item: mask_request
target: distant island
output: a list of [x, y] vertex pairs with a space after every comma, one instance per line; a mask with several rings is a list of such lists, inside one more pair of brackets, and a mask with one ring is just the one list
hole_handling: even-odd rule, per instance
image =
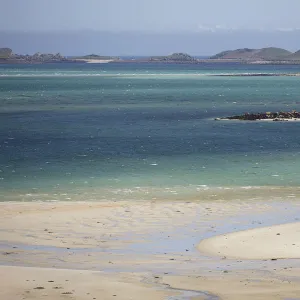
[[154, 56], [149, 58], [149, 61], [152, 62], [194, 62], [194, 63], [198, 61], [197, 59], [193, 57], [188, 54], [184, 53], [173, 53], [173, 54], [166, 56]]
[[101, 56], [94, 54], [83, 56], [74, 57], [68, 58], [64, 56], [59, 53], [53, 54], [47, 54], [38, 52], [32, 55], [28, 55], [17, 54], [13, 53], [13, 50], [9, 48], [0, 48], [0, 64], [27, 64], [50, 63], [96, 63], [116, 61], [120, 59], [117, 57], [105, 56]]
[[204, 63], [233, 62], [253, 64], [273, 64], [277, 63], [286, 64], [300, 64], [300, 50], [294, 53], [284, 49], [272, 47], [267, 48], [255, 49], [243, 48], [245, 49], [230, 50], [221, 52], [206, 59], [198, 59], [188, 54], [184, 53], [174, 53], [170, 55], [166, 56], [156, 56], [142, 59], [145, 62], [159, 62], [182, 63]]
[[0, 63], [38, 63], [59, 62], [66, 62], [70, 61], [67, 58], [63, 56], [59, 53], [53, 54], [46, 54], [40, 53], [38, 52], [33, 55], [28, 55], [14, 54], [11, 48], [0, 48]]
[[227, 117], [216, 118], [215, 120], [232, 120], [251, 121], [257, 121], [255, 120], [261, 121], [265, 120], [266, 121], [292, 121], [290, 120], [296, 121], [300, 121], [300, 113], [294, 110], [290, 112], [273, 112], [253, 113], [247, 113], [240, 115], [238, 115]]
[[59, 53], [53, 54], [36, 53], [32, 55], [15, 54], [11, 48], [0, 48], [0, 64], [25, 63], [29, 64], [42, 63], [108, 63], [113, 62], [118, 63], [120, 62], [125, 63], [129, 62], [144, 63], [178, 63], [190, 64], [213, 63], [229, 63], [231, 62], [249, 64], [300, 64], [300, 50], [294, 53], [284, 49], [272, 47], [267, 48], [257, 49], [242, 48], [244, 49], [229, 50], [221, 52], [206, 59], [199, 59], [186, 53], [175, 53], [164, 56], [152, 56], [140, 58], [122, 59], [115, 56], [106, 56], [94, 54], [91, 54], [83, 56], [65, 57]]
[[143, 58], [127, 59], [120, 59], [119, 57], [111, 56], [106, 56], [94, 54], [91, 54], [83, 56], [75, 56], [67, 58], [63, 56], [59, 53], [55, 54], [47, 54], [37, 53], [33, 55], [22, 55], [13, 53], [12, 49], [8, 48], [0, 48], [0, 63], [55, 63], [59, 62], [86, 63], [98, 63], [121, 62], [149, 62], [182, 63], [197, 63], [199, 60], [185, 53], [174, 53], [170, 55], [164, 56], [155, 56]]
[[300, 50], [294, 53], [284, 49], [272, 47], [268, 47], [270, 48], [254, 49], [245, 48], [241, 49], [231, 50], [221, 52], [209, 58], [215, 60], [226, 60], [230, 61], [232, 60], [236, 61], [240, 61], [252, 63], [261, 63], [266, 62], [264, 63], [273, 62], [288, 62], [286, 63], [296, 62], [300, 63]]
[[7, 59], [11, 57], [13, 53], [12, 49], [8, 48], [0, 48], [0, 59]]

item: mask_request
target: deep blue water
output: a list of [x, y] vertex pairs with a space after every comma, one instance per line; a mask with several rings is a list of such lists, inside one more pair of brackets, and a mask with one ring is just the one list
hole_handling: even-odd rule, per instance
[[116, 199], [128, 197], [138, 191], [139, 198], [148, 197], [155, 190], [178, 194], [189, 189], [194, 191], [209, 187], [274, 186], [299, 186], [300, 148], [300, 122], [257, 122], [215, 121], [213, 118], [248, 112], [291, 110], [300, 110], [300, 77], [227, 77], [209, 76], [209, 74], [242, 73], [299, 73], [299, 66], [267, 66], [232, 64], [206, 64], [196, 65], [156, 64], [124, 64], [116, 63], [96, 65], [77, 64], [35, 65], [1, 65], [0, 71], [0, 192], [5, 200], [7, 195], [48, 194], [70, 195], [91, 193], [95, 199], [106, 199], [114, 195]]

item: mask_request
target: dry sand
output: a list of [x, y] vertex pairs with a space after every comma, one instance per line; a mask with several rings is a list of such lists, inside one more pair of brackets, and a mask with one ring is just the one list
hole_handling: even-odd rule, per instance
[[[229, 232], [258, 223], [263, 226], [266, 214], [270, 215], [291, 216], [300, 211], [297, 199], [284, 202], [252, 200], [165, 201], [47, 202], [10, 202], [0, 203], [0, 277], [0, 299], [10, 300], [21, 299], [128, 299], [186, 299], [216, 299], [201, 293], [189, 294], [193, 291], [207, 292], [217, 296], [221, 299], [275, 299], [300, 298], [299, 272], [300, 264], [296, 261], [250, 261], [204, 256], [195, 249], [200, 240], [207, 236], [220, 235], [220, 230], [226, 228]], [[248, 245], [253, 245], [268, 239], [268, 243], [278, 244], [278, 238], [284, 243], [289, 243], [293, 237], [292, 231], [295, 235], [298, 224], [275, 227], [270, 237], [268, 229], [251, 230], [250, 236], [256, 236]], [[201, 242], [202, 245], [221, 238], [217, 237]], [[273, 256], [272, 247], [268, 247], [268, 258]], [[236, 245], [240, 246], [242, 237], [238, 236]], [[245, 235], [244, 231], [233, 235]], [[290, 249], [295, 246], [289, 244], [286, 248]], [[168, 298], [177, 293], [177, 298]], [[286, 251], [286, 258], [292, 253]], [[213, 199], [221, 199], [217, 194]], [[261, 237], [257, 232], [264, 232]], [[214, 248], [210, 246], [209, 251]]]
[[300, 222], [268, 227], [231, 233], [204, 240], [199, 244], [198, 248], [200, 251], [214, 255], [225, 256], [229, 258], [256, 259], [277, 259], [300, 258]]

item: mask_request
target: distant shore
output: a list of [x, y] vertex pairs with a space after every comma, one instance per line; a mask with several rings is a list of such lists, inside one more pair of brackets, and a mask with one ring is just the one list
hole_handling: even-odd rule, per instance
[[11, 48], [0, 48], [0, 64], [11, 64], [22, 63], [26, 64], [47, 63], [108, 63], [112, 62], [117, 63], [148, 63], [187, 64], [216, 63], [228, 63], [251, 64], [264, 65], [268, 64], [275, 65], [281, 64], [296, 65], [300, 64], [300, 50], [294, 53], [284, 49], [272, 47], [267, 48], [257, 49], [250, 49], [246, 48], [240, 49], [223, 51], [215, 55], [200, 58], [183, 52], [175, 52], [168, 55], [122, 58], [116, 56], [112, 56], [95, 54], [91, 54], [80, 56], [65, 57], [59, 53], [42, 53], [38, 52], [32, 55], [24, 54], [15, 54]]
[[[197, 59], [193, 61], [180, 61], [168, 60], [164, 61], [141, 58], [127, 59], [98, 59], [70, 58], [59, 60], [53, 60], [41, 61], [37, 60], [11, 59], [4, 59], [0, 58], [0, 64], [37, 64], [70, 63], [76, 64], [77, 63], [97, 64], [110, 63], [132, 63], [155, 64], [189, 64], [193, 65], [208, 64], [236, 64], [259, 65], [300, 65], [300, 61], [254, 61], [250, 60], [228, 59]], [[280, 76], [272, 73], [272, 75], [264, 75], [267, 76]], [[257, 76], [263, 76], [258, 74]], [[223, 76], [229, 76], [228, 74]]]
[[114, 62], [114, 60], [110, 59], [103, 60], [99, 59], [76, 59], [72, 62], [76, 63], [77, 62], [81, 63], [94, 64], [100, 64]]

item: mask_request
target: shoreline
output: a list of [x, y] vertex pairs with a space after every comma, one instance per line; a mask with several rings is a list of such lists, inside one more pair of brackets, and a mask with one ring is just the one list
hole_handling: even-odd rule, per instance
[[[88, 293], [99, 299], [128, 299], [140, 300], [143, 293], [149, 294], [149, 300], [170, 299], [175, 296], [179, 299], [234, 299], [266, 299], [281, 299], [296, 295], [300, 292], [296, 277], [287, 285], [284, 280], [288, 277], [285, 272], [286, 264], [282, 264], [282, 260], [274, 261], [264, 261], [264, 273], [261, 272], [261, 260], [254, 261], [218, 258], [207, 254], [203, 256], [196, 248], [199, 242], [223, 233], [276, 224], [279, 217], [290, 223], [300, 212], [299, 195], [296, 199], [276, 200], [239, 199], [223, 201], [221, 197], [214, 200], [189, 199], [177, 201], [135, 201], [77, 202], [0, 202], [0, 224], [1, 228], [0, 241], [0, 254], [2, 258], [0, 273], [10, 274], [2, 280], [2, 294], [5, 299], [15, 299], [17, 295], [21, 295], [26, 299], [35, 296], [47, 295], [50, 300], [63, 299], [67, 296], [90, 300]], [[299, 260], [292, 261], [288, 264], [290, 272], [296, 272], [300, 266]], [[115, 293], [120, 284], [122, 293]], [[57, 291], [52, 285], [61, 287]], [[235, 286], [234, 291], [227, 286]], [[18, 279], [11, 281], [9, 276]], [[255, 284], [248, 282], [250, 277]], [[276, 285], [276, 296], [273, 291]], [[45, 287], [39, 290], [38, 286]]]
[[77, 62], [81, 63], [94, 64], [101, 64], [105, 63], [116, 62], [115, 60], [111, 59], [104, 60], [98, 59], [75, 59], [75, 63]]
[[258, 260], [271, 259], [275, 260], [280, 259], [300, 259], [300, 222], [292, 223], [271, 226], [230, 233], [219, 236], [217, 236], [201, 241], [197, 248], [201, 252], [216, 256], [225, 256], [229, 258], [245, 259], [249, 260], [253, 259]]
[[[285, 200], [286, 197], [290, 200], [300, 198], [300, 187], [296, 186], [223, 186], [197, 185], [191, 185], [187, 186], [176, 185], [163, 188], [157, 187], [138, 186], [107, 189], [106, 187], [100, 188], [83, 188], [73, 189], [71, 193], [64, 188], [49, 193], [49, 189], [26, 189], [2, 191], [0, 204], [9, 202], [10, 203], [42, 202], [47, 203], [78, 203], [76, 202], [107, 203], [111, 198], [111, 202], [118, 203], [122, 203], [125, 201], [135, 201], [138, 203], [143, 203], [143, 201], [160, 201], [164, 202], [171, 201], [183, 201], [188, 198], [191, 201], [212, 201], [220, 199], [225, 201], [236, 200], [267, 200], [278, 199]], [[271, 176], [279, 175], [275, 173]]]
[[152, 64], [187, 64], [191, 65], [212, 64], [228, 64], [251, 65], [300, 65], [300, 60], [292, 61], [251, 61], [235, 59], [198, 59], [194, 61], [160, 61], [140, 59], [95, 59], [73, 58], [75, 59], [53, 60], [48, 60], [42, 61], [36, 60], [29, 60], [29, 61], [18, 59], [0, 59], [0, 64], [8, 65], [11, 64], [64, 64], [64, 63], [68, 64], [73, 63], [73, 64], [80, 63], [123, 63]]

